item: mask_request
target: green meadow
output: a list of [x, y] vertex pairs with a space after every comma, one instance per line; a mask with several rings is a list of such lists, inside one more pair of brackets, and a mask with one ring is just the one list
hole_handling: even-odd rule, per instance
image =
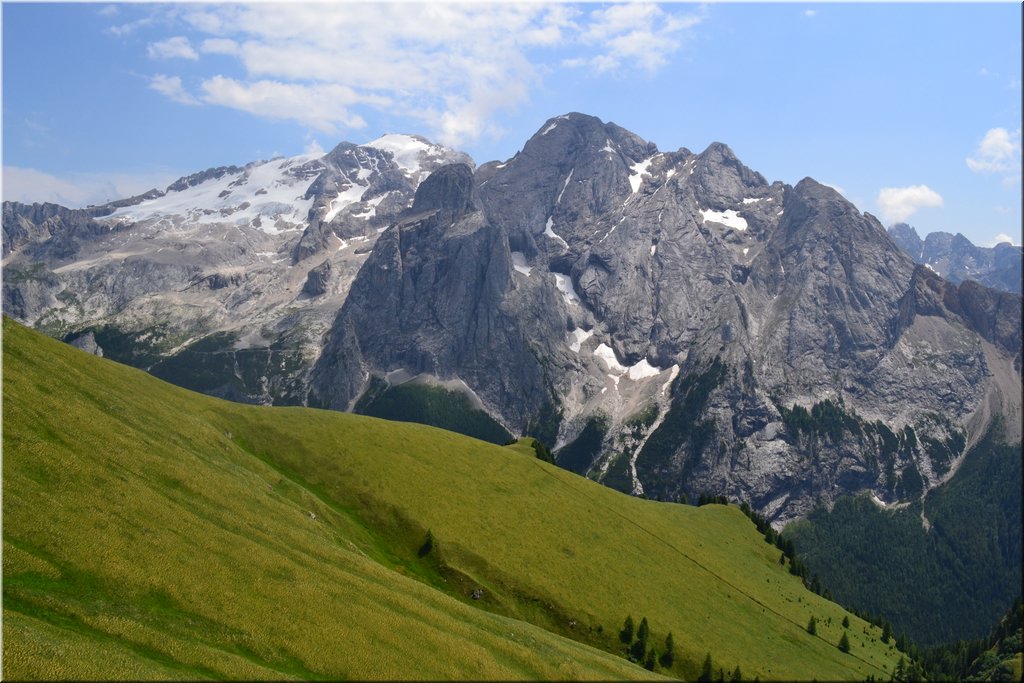
[[[695, 680], [708, 653], [727, 678], [739, 667], [745, 680], [889, 679], [901, 655], [872, 626], [804, 588], [736, 507], [674, 505], [629, 497], [537, 459], [530, 445], [498, 446], [427, 426], [304, 408], [267, 408], [230, 403], [176, 388], [135, 369], [93, 357], [3, 319], [3, 676], [22, 679], [270, 678], [337, 679], [621, 679], [665, 676]], [[649, 620], [649, 645], [661, 655], [669, 631], [675, 644], [673, 662], [650, 671], [627, 660], [618, 634], [626, 617]], [[846, 633], [849, 653], [835, 646]], [[805, 628], [816, 617], [816, 635]]]

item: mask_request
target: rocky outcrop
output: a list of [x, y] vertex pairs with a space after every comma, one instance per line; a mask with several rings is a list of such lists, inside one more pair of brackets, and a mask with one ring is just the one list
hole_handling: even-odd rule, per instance
[[306, 281], [302, 289], [303, 293], [313, 297], [321, 296], [327, 292], [331, 276], [332, 267], [330, 261], [325, 261], [308, 272]]
[[426, 374], [445, 379], [458, 378], [470, 385], [490, 409], [522, 425], [537, 417], [538, 410], [551, 404], [541, 357], [532, 351], [529, 331], [546, 323], [561, 327], [550, 311], [536, 310], [534, 321], [526, 322], [513, 286], [513, 271], [506, 233], [487, 219], [477, 198], [471, 168], [460, 164], [438, 168], [419, 188], [410, 212], [382, 234], [352, 286], [312, 374], [310, 404], [346, 410], [365, 388], [370, 373], [383, 375], [400, 369], [410, 375]]
[[69, 344], [86, 352], [99, 357], [103, 357], [103, 351], [97, 342], [93, 330], [67, 341]]
[[235, 166], [223, 166], [209, 169], [182, 177], [178, 179], [168, 186], [166, 192], [180, 192], [189, 188], [194, 187], [211, 180], [219, 179], [227, 175], [233, 175], [241, 172], [245, 169]]
[[897, 334], [909, 328], [917, 315], [936, 316], [961, 324], [1008, 353], [1019, 370], [1021, 365], [1022, 327], [1022, 300], [1020, 296], [988, 288], [969, 280], [956, 284], [946, 281], [925, 266], [918, 265], [914, 271], [912, 282], [900, 306]]
[[28, 205], [16, 202], [3, 202], [3, 254], [5, 258], [11, 253], [30, 246], [33, 256], [38, 259], [66, 259], [76, 254], [82, 242], [109, 231], [109, 227], [95, 220], [93, 210], [71, 209], [48, 203]]

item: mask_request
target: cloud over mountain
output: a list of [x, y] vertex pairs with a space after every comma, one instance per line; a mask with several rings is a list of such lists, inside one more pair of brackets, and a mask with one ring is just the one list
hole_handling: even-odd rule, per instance
[[[587, 68], [597, 74], [631, 69], [650, 74], [667, 65], [701, 17], [688, 9], [640, 3], [591, 8], [565, 5], [366, 4], [309, 5], [260, 3], [251, 5], [226, 4], [183, 10], [166, 21], [192, 35], [178, 35], [150, 43], [148, 53], [154, 59], [184, 58], [199, 67], [187, 74], [160, 74], [151, 78], [151, 87], [174, 101], [231, 107], [263, 117], [291, 119], [328, 134], [361, 127], [370, 113], [389, 112], [418, 119], [440, 140], [451, 146], [502, 133], [492, 122], [495, 114], [526, 104], [551, 67], [543, 66], [552, 53], [563, 55], [558, 68]], [[206, 54], [237, 59], [240, 75], [223, 72], [224, 62], [204, 63]]]

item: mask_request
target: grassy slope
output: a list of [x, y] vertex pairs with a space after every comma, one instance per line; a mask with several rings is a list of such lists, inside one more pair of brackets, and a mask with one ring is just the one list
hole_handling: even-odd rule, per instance
[[[542, 462], [514, 447], [505, 449], [436, 429], [325, 411], [236, 405], [178, 389], [132, 369], [89, 356], [3, 320], [3, 466], [4, 674], [9, 677], [144, 677], [573, 678], [625, 678], [648, 674], [627, 661], [530, 625], [523, 620], [611, 649], [625, 614], [649, 617], [654, 644], [673, 631], [678, 655], [672, 675], [694, 677], [706, 651], [728, 672], [739, 664], [746, 678], [887, 678], [899, 656], [877, 642], [878, 631], [851, 615], [851, 655], [836, 650], [844, 611], [803, 589], [737, 509], [719, 506], [687, 507], [629, 498]], [[435, 547], [424, 559], [417, 557], [429, 528]], [[812, 613], [819, 618], [818, 638], [803, 631]], [[479, 602], [466, 597], [477, 586], [485, 591]]]

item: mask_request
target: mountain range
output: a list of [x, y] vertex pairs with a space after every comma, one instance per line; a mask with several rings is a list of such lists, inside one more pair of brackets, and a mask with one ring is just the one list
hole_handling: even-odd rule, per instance
[[1005, 242], [998, 243], [993, 247], [978, 247], [961, 233], [931, 232], [922, 240], [913, 227], [904, 222], [889, 227], [888, 232], [897, 244], [917, 262], [925, 265], [948, 281], [957, 284], [965, 280], [973, 280], [988, 287], [1018, 294], [1022, 292], [1022, 247]]
[[29, 326], [186, 387], [238, 401], [369, 412], [389, 400], [393, 416], [412, 415], [437, 391], [508, 436], [531, 434], [553, 448], [558, 464], [625, 492], [666, 500], [696, 499], [703, 492], [745, 501], [779, 527], [847, 493], [869, 492], [881, 507], [916, 501], [950, 477], [997, 416], [1010, 444], [1021, 441], [1021, 297], [968, 280], [956, 283], [910, 257], [876, 219], [810, 177], [793, 186], [764, 179], [719, 142], [696, 154], [685, 148], [669, 152], [612, 123], [574, 112], [547, 120], [513, 158], [476, 167], [469, 157], [416, 136], [388, 135], [366, 145], [340, 144], [332, 152], [211, 169], [129, 200], [77, 210], [49, 205], [4, 204], [4, 310]]

